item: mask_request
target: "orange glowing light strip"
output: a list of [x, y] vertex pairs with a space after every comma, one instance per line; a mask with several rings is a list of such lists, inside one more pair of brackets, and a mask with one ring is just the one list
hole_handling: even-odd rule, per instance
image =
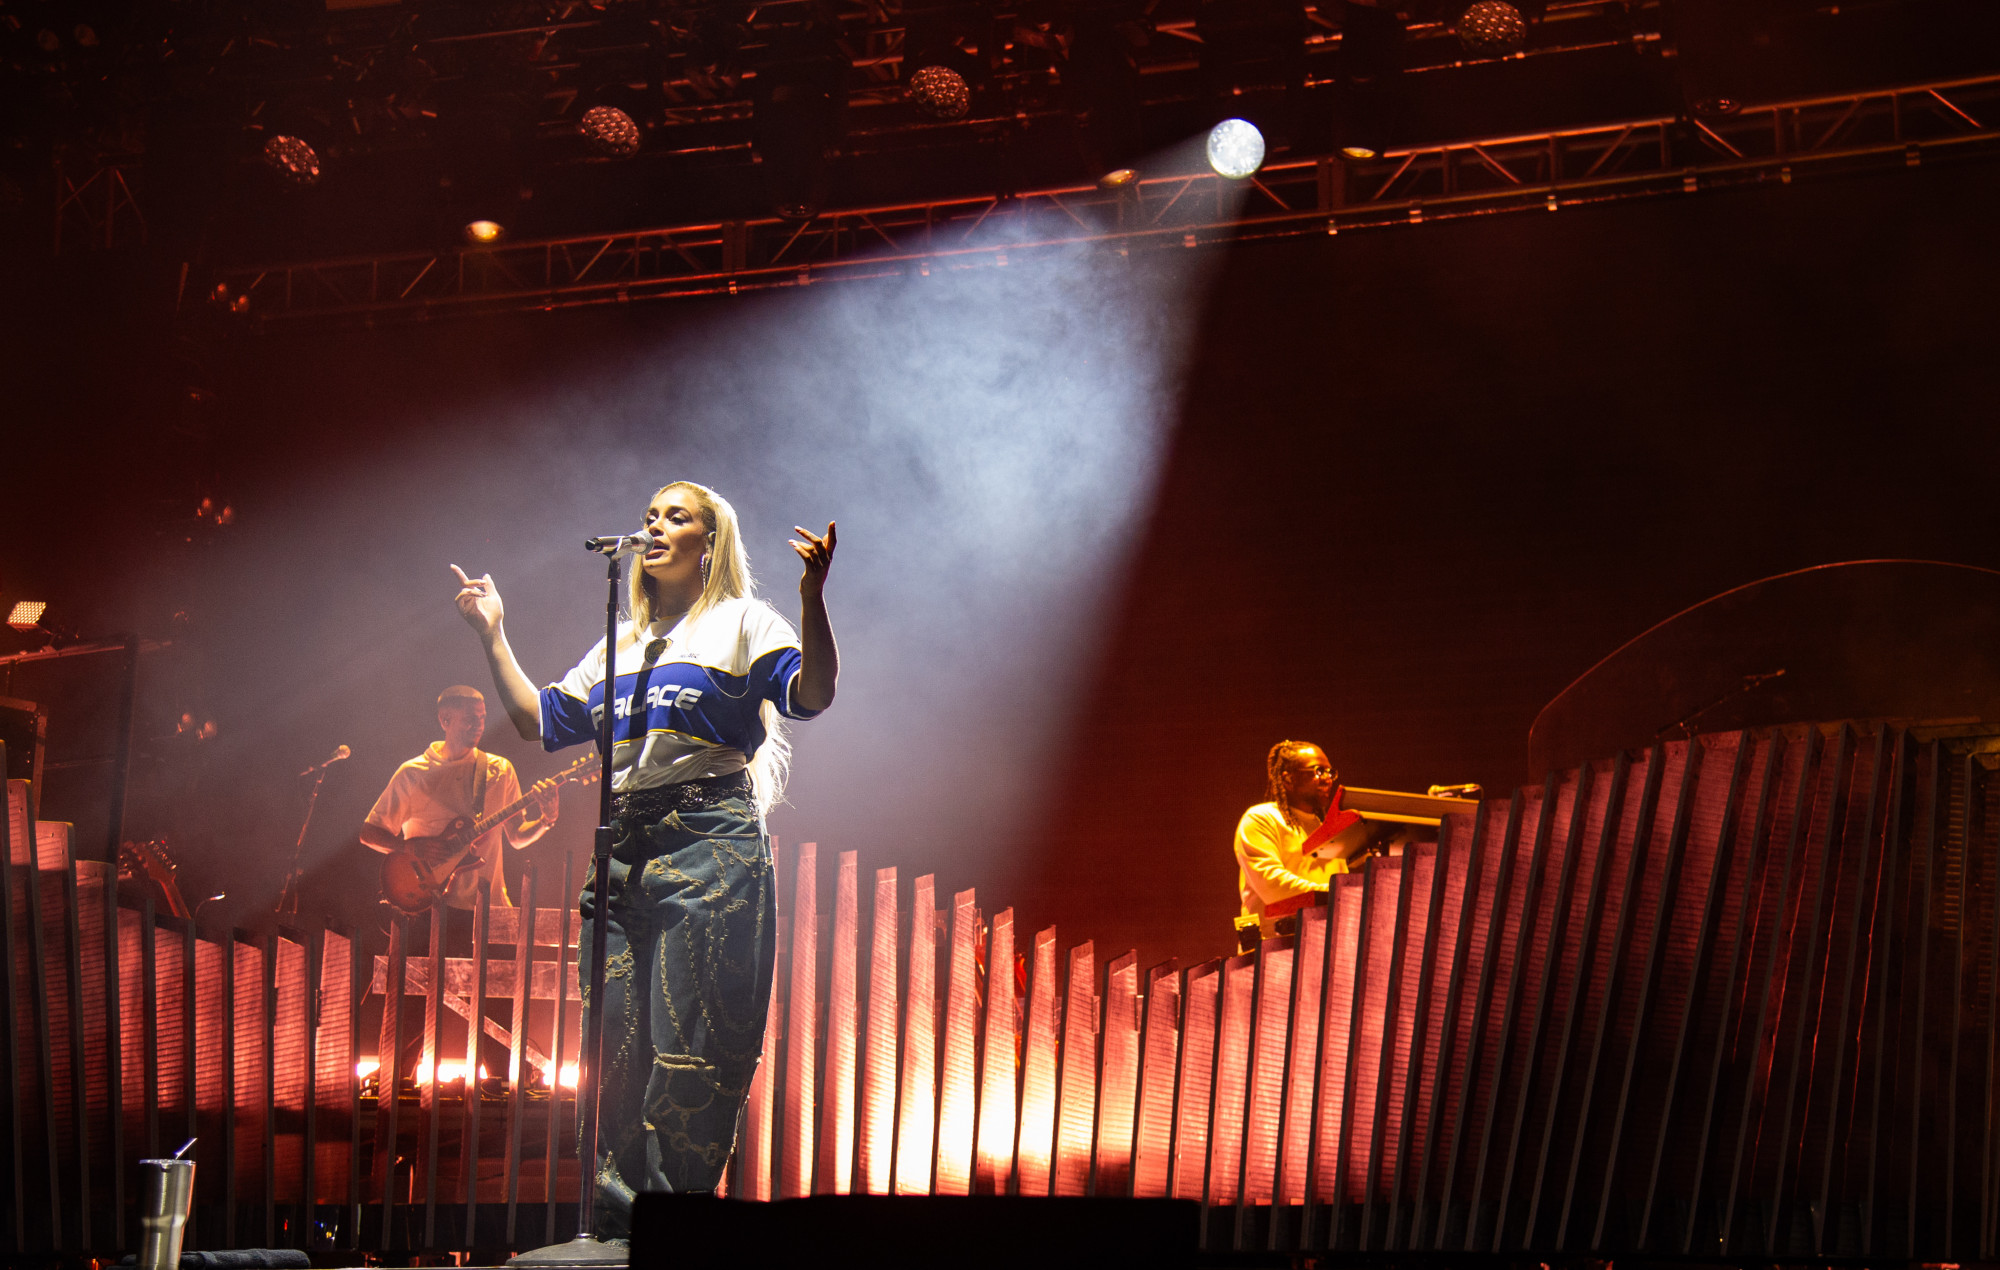
[[1070, 950], [1068, 992], [1064, 1007], [1064, 1027], [1053, 1193], [1059, 1196], [1082, 1196], [1086, 1191], [1091, 1161], [1091, 1139], [1096, 1100], [1095, 992], [1094, 945], [1088, 941]]
[[814, 1086], [817, 1018], [817, 942], [816, 843], [799, 844], [790, 927], [792, 939], [783, 1118], [784, 1129], [778, 1194], [782, 1198], [804, 1197], [812, 1189], [813, 1127], [811, 1110], [817, 1098]]
[[1136, 952], [1129, 952], [1108, 964], [1102, 1026], [1102, 1072], [1096, 1131], [1096, 1194], [1123, 1195], [1128, 1185], [1138, 1070], [1138, 972]]
[[870, 959], [868, 1013], [860, 1131], [860, 1188], [871, 1194], [888, 1194], [891, 1181], [890, 1169], [895, 1125], [896, 1021], [898, 1010], [898, 941], [897, 871], [894, 867], [876, 870]]
[[1041, 1196], [1049, 1193], [1056, 1096], [1056, 929], [1052, 926], [1034, 935], [1022, 1067], [1022, 1088], [1017, 1162], [1019, 1194]]
[[905, 1017], [900, 1124], [896, 1149], [895, 1194], [929, 1194], [935, 1123], [936, 1003], [936, 912], [933, 874], [915, 879], [908, 975], [908, 1006]]
[[1138, 1104], [1136, 1116], [1132, 1194], [1141, 1199], [1166, 1197], [1169, 1174], [1168, 1154], [1172, 1125], [1179, 1000], [1179, 979], [1172, 962], [1152, 970], [1143, 1008]]
[[844, 850], [837, 855], [833, 949], [828, 998], [825, 1086], [822, 1092], [820, 1154], [815, 1190], [823, 1193], [846, 1194], [851, 1191], [855, 1124], [855, 1082], [857, 1051], [857, 939], [858, 933], [857, 852]]
[[954, 895], [950, 953], [950, 969], [945, 1016], [944, 1054], [938, 1135], [935, 1193], [957, 1195], [969, 1194], [975, 1113], [974, 1055], [976, 1044], [975, 946], [981, 924], [975, 902], [975, 892], [970, 889]]
[[982, 1193], [1004, 1194], [1012, 1171], [1017, 1055], [1014, 931], [1013, 909], [999, 913], [992, 922], [989, 945], [982, 1076], [979, 1107], [976, 1188]]

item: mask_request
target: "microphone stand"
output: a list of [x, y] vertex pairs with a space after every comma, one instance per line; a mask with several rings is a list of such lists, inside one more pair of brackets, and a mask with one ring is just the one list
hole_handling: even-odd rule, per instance
[[274, 911], [278, 915], [298, 913], [298, 885], [301, 880], [301, 862], [302, 849], [329, 764], [321, 764], [314, 773], [314, 783], [310, 790], [306, 812], [295, 848], [290, 869]]
[[[595, 911], [592, 919], [589, 1006], [580, 1056], [577, 1107], [581, 1118], [579, 1228], [574, 1240], [521, 1253], [506, 1264], [549, 1267], [626, 1265], [630, 1256], [625, 1248], [598, 1241], [592, 1233], [598, 1149], [604, 1026], [603, 993], [608, 942], [608, 895], [612, 845], [612, 765], [618, 587], [620, 579], [619, 554], [609, 553], [607, 563], [607, 586], [604, 694], [597, 738], [603, 774], [600, 783], [600, 817], [594, 839], [594, 881]], [[554, 1174], [548, 1178], [548, 1194], [554, 1203]]]

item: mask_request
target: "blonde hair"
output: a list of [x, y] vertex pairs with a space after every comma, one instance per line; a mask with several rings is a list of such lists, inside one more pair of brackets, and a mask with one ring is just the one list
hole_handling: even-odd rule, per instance
[[[702, 591], [683, 619], [691, 624], [724, 601], [737, 598], [754, 599], [754, 581], [735, 510], [728, 500], [712, 489], [691, 481], [674, 481], [655, 492], [654, 499], [670, 491], [683, 490], [690, 493], [709, 537], [706, 575]], [[771, 701], [761, 701], [759, 711], [767, 736], [750, 761], [749, 769], [755, 803], [761, 816], [781, 801], [791, 761], [791, 748], [783, 719]], [[654, 622], [657, 601], [654, 583], [637, 559], [628, 566], [626, 581], [627, 609], [632, 621], [627, 637], [636, 645], [639, 631]]]

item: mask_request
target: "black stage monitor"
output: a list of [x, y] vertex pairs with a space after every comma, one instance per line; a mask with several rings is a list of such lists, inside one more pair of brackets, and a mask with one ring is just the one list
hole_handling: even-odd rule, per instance
[[958, 1270], [1180, 1270], [1193, 1266], [1197, 1251], [1198, 1205], [1191, 1201], [1156, 1199], [897, 1196], [824, 1196], [759, 1203], [666, 1194], [641, 1194], [635, 1206], [630, 1263], [632, 1270], [709, 1266], [787, 1268], [864, 1265], [876, 1270], [945, 1266]]
[[39, 801], [46, 735], [47, 712], [39, 703], [0, 696], [0, 740], [6, 747], [6, 780], [29, 780], [30, 816], [34, 815]]

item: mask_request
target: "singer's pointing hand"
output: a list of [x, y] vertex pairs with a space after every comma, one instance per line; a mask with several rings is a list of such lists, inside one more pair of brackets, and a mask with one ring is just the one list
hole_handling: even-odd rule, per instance
[[453, 563], [450, 567], [461, 587], [455, 598], [456, 607], [468, 624], [481, 633], [489, 635], [499, 629], [504, 616], [503, 602], [489, 574], [472, 579], [458, 566]]
[[795, 530], [805, 541], [792, 540], [789, 544], [805, 563], [800, 585], [802, 595], [815, 594], [822, 590], [836, 546], [838, 532], [834, 522], [829, 522], [823, 538], [795, 525]]

